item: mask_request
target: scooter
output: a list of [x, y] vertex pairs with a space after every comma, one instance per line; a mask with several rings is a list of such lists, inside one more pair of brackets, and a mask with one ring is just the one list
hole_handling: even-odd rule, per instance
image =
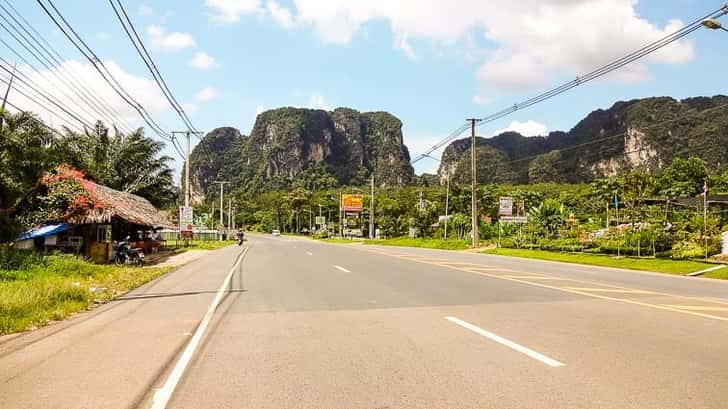
[[240, 232], [239, 234], [238, 232], [238, 243], [237, 241], [238, 246], [241, 246], [244, 242], [244, 233]]
[[144, 254], [140, 248], [132, 248], [129, 242], [130, 238], [128, 235], [122, 242], [112, 242], [112, 261], [117, 265], [136, 265], [143, 266], [145, 257]]

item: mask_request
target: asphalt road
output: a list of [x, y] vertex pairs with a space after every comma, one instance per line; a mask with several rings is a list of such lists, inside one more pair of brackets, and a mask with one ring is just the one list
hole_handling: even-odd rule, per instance
[[[173, 386], [167, 408], [728, 408], [728, 282], [455, 252], [374, 246], [326, 244], [303, 239], [254, 235], [239, 269], [232, 266], [242, 249], [236, 246], [216, 251], [112, 303], [68, 321], [16, 337], [0, 338], [0, 408], [119, 408], [160, 406], [159, 394]], [[208, 321], [203, 319], [218, 295], [223, 298]], [[232, 279], [224, 292], [217, 292], [228, 276]]]

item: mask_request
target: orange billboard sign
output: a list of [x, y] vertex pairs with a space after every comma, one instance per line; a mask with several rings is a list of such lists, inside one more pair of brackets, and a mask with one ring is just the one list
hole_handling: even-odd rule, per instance
[[342, 197], [342, 211], [361, 212], [363, 209], [363, 195], [345, 194]]

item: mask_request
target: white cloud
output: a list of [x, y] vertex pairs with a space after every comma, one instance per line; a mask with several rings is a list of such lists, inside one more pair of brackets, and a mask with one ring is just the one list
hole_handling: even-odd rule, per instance
[[265, 106], [259, 105], [256, 107], [255, 114], [256, 119], [257, 117], [258, 116], [266, 110]]
[[[132, 127], [145, 126], [136, 111], [121, 99], [90, 64], [70, 60], [62, 63], [62, 69], [71, 72], [89, 89], [93, 90], [95, 95], [102, 100], [126, 122]], [[104, 65], [126, 90], [153, 116], [168, 111], [170, 107], [167, 101], [154, 81], [143, 77], [136, 76], [125, 71], [113, 61], [104, 61]], [[92, 124], [97, 120], [102, 119], [84, 100], [56, 80], [54, 72], [59, 73], [59, 68], [35, 72], [28, 67], [20, 65], [17, 70], [26, 74], [44, 93], [49, 95], [71, 109], [86, 121]], [[67, 117], [60, 109], [41, 97], [30, 93], [41, 105], [31, 101], [16, 91], [11, 91], [10, 100], [21, 108], [35, 113], [56, 127], [71, 124], [79, 126], [77, 121]], [[52, 116], [45, 108], [47, 107], [62, 117]], [[26, 87], [18, 85], [19, 89], [26, 91]]]
[[137, 14], [143, 17], [150, 17], [154, 15], [154, 9], [146, 4], [142, 4], [138, 7]]
[[205, 5], [215, 12], [213, 19], [220, 23], [234, 23], [239, 21], [241, 16], [254, 13], [260, 13], [264, 11], [261, 0], [205, 0]]
[[207, 102], [212, 100], [218, 97], [219, 96], [219, 92], [216, 88], [210, 87], [208, 86], [201, 89], [196, 95], [197, 100], [203, 102]]
[[200, 51], [195, 54], [188, 64], [191, 66], [203, 70], [210, 70], [218, 67], [218, 65], [213, 57], [209, 55], [204, 52]]
[[283, 27], [288, 28], [292, 26], [294, 22], [293, 16], [290, 10], [284, 7], [281, 7], [277, 1], [273, 0], [268, 0], [266, 8], [273, 20]]
[[197, 112], [199, 108], [196, 104], [190, 103], [182, 103], [181, 105], [184, 111], [188, 114], [193, 114]]
[[175, 51], [195, 46], [196, 44], [192, 36], [188, 33], [176, 32], [166, 33], [163, 27], [151, 25], [147, 28], [147, 32], [150, 38], [150, 44], [152, 48], [165, 50], [168, 51]]
[[487, 105], [491, 103], [492, 101], [491, 99], [485, 96], [481, 95], [474, 95], [472, 99], [474, 103], [478, 104], [479, 105]]
[[505, 132], [515, 132], [519, 133], [524, 136], [545, 136], [548, 134], [548, 130], [547, 126], [541, 123], [531, 120], [523, 122], [517, 121], [512, 121], [510, 125], [506, 128], [495, 131], [491, 136], [496, 136], [501, 134]]
[[[479, 93], [493, 92], [544, 84], [563, 74], [576, 76], [620, 57], [681, 27], [683, 22], [671, 20], [663, 28], [637, 14], [635, 7], [638, 0], [460, 0], [455, 7], [452, 2], [440, 0], [293, 0], [294, 8], [290, 11], [268, 2], [268, 10], [285, 10], [286, 17], [273, 19], [283, 26], [300, 25], [310, 26], [325, 43], [347, 44], [365, 23], [381, 19], [390, 25], [396, 47], [412, 58], [416, 55], [415, 42], [424, 40], [443, 45], [467, 45], [473, 35], [478, 43], [492, 45], [486, 56], [480, 58], [476, 76], [479, 81]], [[238, 21], [242, 15], [268, 13], [261, 0], [206, 0], [206, 4], [223, 15], [228, 22]], [[648, 63], [678, 64], [690, 61], [694, 54], [693, 44], [688, 40], [682, 40], [644, 59]], [[613, 80], [639, 81], [649, 76], [648, 66], [637, 65], [612, 76]]]

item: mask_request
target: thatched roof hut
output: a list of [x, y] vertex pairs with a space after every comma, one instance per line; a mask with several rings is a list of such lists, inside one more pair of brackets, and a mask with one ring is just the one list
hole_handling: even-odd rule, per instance
[[174, 227], [167, 218], [146, 199], [130, 193], [116, 190], [88, 181], [84, 181], [83, 186], [102, 205], [68, 217], [65, 222], [76, 224], [97, 224], [110, 223], [114, 217], [118, 218], [135, 225], [153, 227]]

